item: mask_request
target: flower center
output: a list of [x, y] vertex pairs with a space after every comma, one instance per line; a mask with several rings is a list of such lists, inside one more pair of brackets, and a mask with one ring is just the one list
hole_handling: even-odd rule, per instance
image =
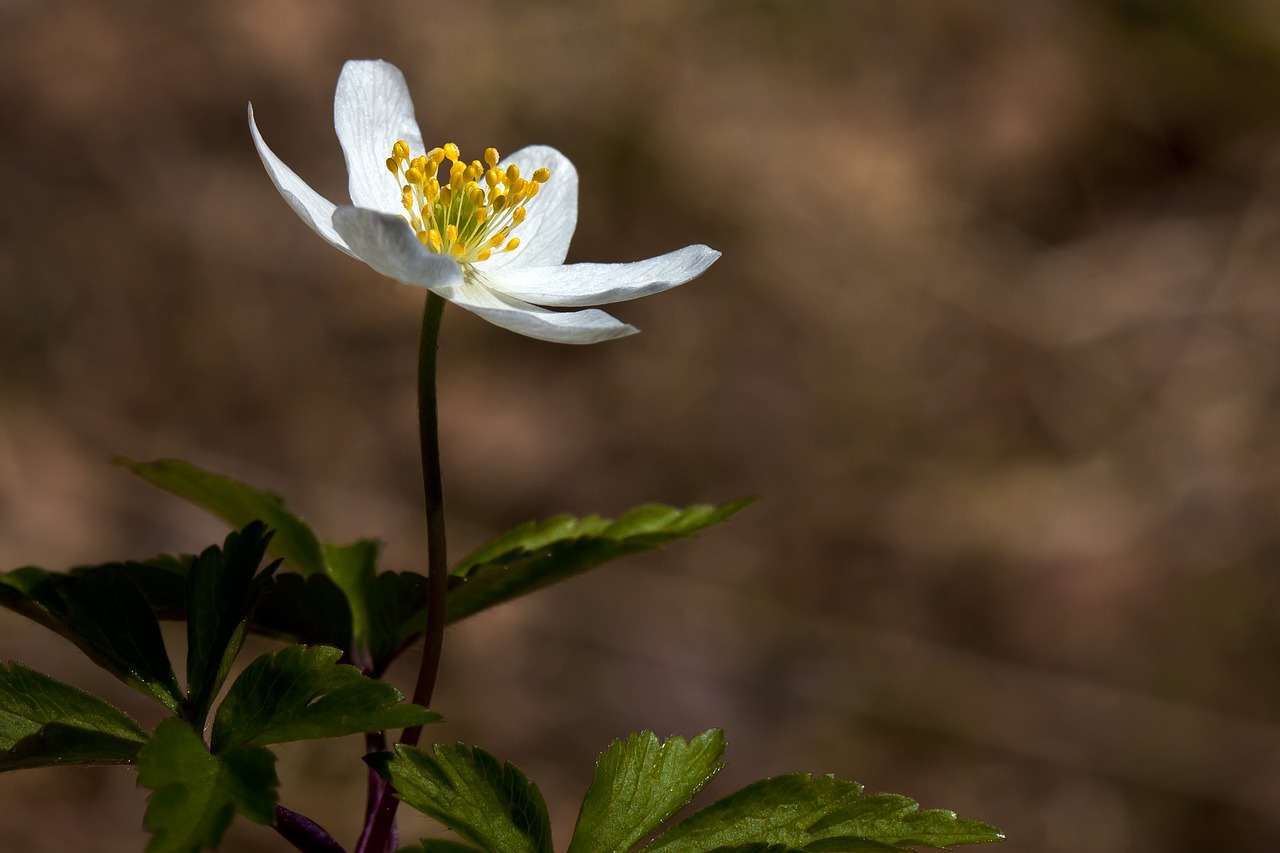
[[[457, 144], [450, 143], [413, 158], [408, 145], [402, 140], [396, 142], [386, 165], [401, 187], [401, 197], [408, 221], [420, 241], [434, 253], [449, 255], [460, 263], [473, 263], [487, 260], [494, 251], [508, 252], [516, 248], [521, 241], [510, 234], [527, 217], [524, 205], [550, 177], [549, 169], [539, 167], [529, 179], [521, 178], [519, 168], [512, 163], [504, 170], [498, 170], [499, 155], [495, 148], [486, 149], [483, 161], [462, 162]], [[449, 165], [445, 183], [439, 181], [440, 168], [447, 160]]]

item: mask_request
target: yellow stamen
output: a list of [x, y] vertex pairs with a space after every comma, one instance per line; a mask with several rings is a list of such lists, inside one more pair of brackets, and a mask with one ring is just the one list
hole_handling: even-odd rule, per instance
[[509, 252], [520, 246], [520, 238], [511, 236], [511, 231], [527, 220], [529, 212], [525, 204], [552, 175], [546, 167], [534, 169], [530, 178], [521, 178], [519, 167], [513, 163], [499, 169], [500, 154], [493, 148], [484, 149], [483, 160], [464, 161], [459, 147], [454, 143], [431, 149], [424, 155], [413, 156], [407, 143], [398, 139], [386, 164], [400, 189], [406, 219], [418, 240], [434, 253], [448, 255], [464, 265], [486, 261], [497, 251]]

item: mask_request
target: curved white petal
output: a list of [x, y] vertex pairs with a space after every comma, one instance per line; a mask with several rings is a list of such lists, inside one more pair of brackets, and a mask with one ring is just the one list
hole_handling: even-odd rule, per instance
[[701, 274], [720, 256], [719, 252], [703, 245], [693, 245], [664, 255], [632, 263], [606, 264], [578, 264], [563, 266], [527, 268], [509, 268], [487, 273], [492, 289], [528, 302], [553, 307], [572, 307], [609, 304], [637, 298], [666, 290], [687, 282]]
[[440, 295], [496, 325], [526, 336], [551, 342], [571, 344], [592, 344], [633, 334], [640, 330], [596, 309], [567, 312], [553, 311], [535, 306], [488, 288], [485, 276], [472, 269], [461, 286], [436, 290]]
[[484, 266], [486, 272], [504, 268], [555, 266], [564, 262], [577, 221], [578, 191], [578, 175], [572, 163], [556, 149], [547, 146], [535, 145], [521, 149], [503, 160], [499, 165], [503, 169], [514, 163], [523, 177], [528, 180], [538, 168], [547, 168], [552, 176], [534, 198], [525, 204], [527, 215], [525, 221], [512, 234], [520, 239], [520, 244], [514, 251], [495, 254]]
[[248, 105], [248, 115], [251, 133], [261, 160], [273, 183], [284, 199], [303, 221], [327, 241], [348, 254], [354, 254], [334, 228], [331, 219], [336, 206], [314, 190], [300, 178], [271, 151], [261, 136], [254, 119], [252, 104]]
[[416, 155], [425, 153], [408, 88], [403, 75], [396, 66], [382, 60], [346, 61], [335, 92], [334, 115], [335, 128], [346, 159], [351, 199], [354, 206], [395, 214], [402, 210], [398, 182], [385, 166], [396, 140], [404, 139]]
[[345, 206], [336, 208], [332, 216], [333, 227], [346, 240], [355, 256], [379, 273], [404, 283], [425, 287], [448, 297], [447, 289], [462, 283], [462, 270], [452, 258], [430, 252], [417, 238], [404, 218], [362, 208]]

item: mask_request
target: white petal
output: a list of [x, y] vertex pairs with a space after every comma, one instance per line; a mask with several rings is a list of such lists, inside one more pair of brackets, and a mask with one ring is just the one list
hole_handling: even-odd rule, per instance
[[498, 253], [484, 264], [486, 272], [502, 268], [555, 266], [564, 262], [577, 221], [578, 192], [578, 175], [572, 163], [555, 148], [536, 145], [521, 149], [502, 161], [498, 166], [503, 169], [512, 164], [518, 167], [523, 178], [529, 179], [538, 168], [547, 168], [552, 176], [534, 198], [525, 204], [527, 215], [525, 221], [515, 229], [513, 236], [520, 238], [520, 245], [510, 253]]
[[719, 252], [702, 245], [693, 245], [664, 255], [637, 262], [616, 264], [578, 264], [563, 266], [528, 268], [509, 268], [491, 272], [484, 266], [492, 288], [506, 294], [535, 304], [556, 307], [572, 307], [608, 304], [637, 298], [666, 290], [689, 281], [702, 273], [720, 256]]
[[270, 150], [264, 141], [255, 122], [251, 103], [248, 108], [248, 115], [252, 137], [260, 157], [273, 183], [290, 207], [314, 230], [327, 241], [348, 254], [352, 254], [351, 250], [335, 230], [331, 221], [335, 205], [320, 195], [301, 179]]
[[473, 269], [465, 276], [458, 264], [448, 257], [432, 253], [422, 245], [402, 218], [354, 207], [339, 207], [333, 215], [333, 225], [348, 242], [358, 258], [380, 273], [404, 283], [422, 286], [497, 325], [527, 336], [559, 343], [588, 344], [632, 334], [638, 330], [597, 309], [568, 312], [550, 311], [494, 291], [486, 286], [484, 276]]
[[458, 264], [449, 257], [432, 253], [419, 241], [406, 221], [400, 217], [361, 208], [344, 206], [336, 209], [332, 217], [334, 229], [346, 240], [355, 256], [378, 272], [403, 283], [422, 286], [448, 296], [447, 290], [462, 283], [462, 271]]
[[355, 206], [395, 214], [401, 210], [400, 188], [385, 164], [397, 139], [407, 142], [415, 156], [425, 153], [408, 88], [403, 75], [395, 65], [379, 60], [345, 62], [337, 85], [334, 107], [335, 128], [346, 159], [351, 199]]
[[529, 337], [552, 342], [572, 344], [592, 344], [636, 333], [638, 329], [596, 309], [567, 312], [552, 311], [532, 305], [488, 288], [483, 275], [475, 273], [474, 268], [461, 286], [435, 291], [444, 297], [496, 325]]

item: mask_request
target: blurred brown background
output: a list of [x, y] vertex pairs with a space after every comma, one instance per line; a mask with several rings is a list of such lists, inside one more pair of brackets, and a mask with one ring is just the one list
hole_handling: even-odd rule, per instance
[[[450, 633], [438, 708], [453, 721], [430, 734], [480, 743], [522, 766], [547, 794], [563, 848], [597, 754], [613, 737], [647, 727], [664, 734], [724, 726], [732, 745], [716, 794], [768, 773], [831, 772], [1001, 825], [1011, 852], [1280, 850], [1280, 26], [1280, 7], [1265, 0], [764, 0], [445, 4], [272, 0], [185, 3], [0, 1], [0, 567], [66, 565], [206, 546], [223, 527], [107, 464], [112, 453], [180, 457], [279, 491], [328, 538], [384, 537], [389, 568], [416, 568], [423, 546], [412, 383], [422, 292], [384, 280], [322, 243], [286, 208], [260, 167], [246, 128], [246, 101], [279, 155], [330, 198], [345, 200], [345, 175], [331, 120], [333, 86], [345, 58], [385, 57], [405, 70], [428, 143], [458, 142], [466, 153], [543, 142], [565, 150], [582, 174], [581, 222], [569, 260], [626, 261], [704, 241], [725, 255], [699, 282], [616, 310], [644, 334], [584, 350], [521, 339], [450, 308], [441, 351], [446, 485], [455, 557], [513, 523], [562, 511], [616, 513], [651, 499], [683, 504], [759, 494], [760, 502], [729, 526], [483, 616]], [[5, 850], [141, 850], [144, 797], [127, 768], [32, 771], [0, 777], [0, 846]], [[351, 841], [362, 806], [356, 740], [281, 750], [285, 800]], [[0, 612], [0, 653], [104, 693], [150, 722], [157, 713], [49, 634]], [[285, 850], [269, 829], [238, 823], [227, 850]], [[392, 673], [407, 688], [416, 660]]]

